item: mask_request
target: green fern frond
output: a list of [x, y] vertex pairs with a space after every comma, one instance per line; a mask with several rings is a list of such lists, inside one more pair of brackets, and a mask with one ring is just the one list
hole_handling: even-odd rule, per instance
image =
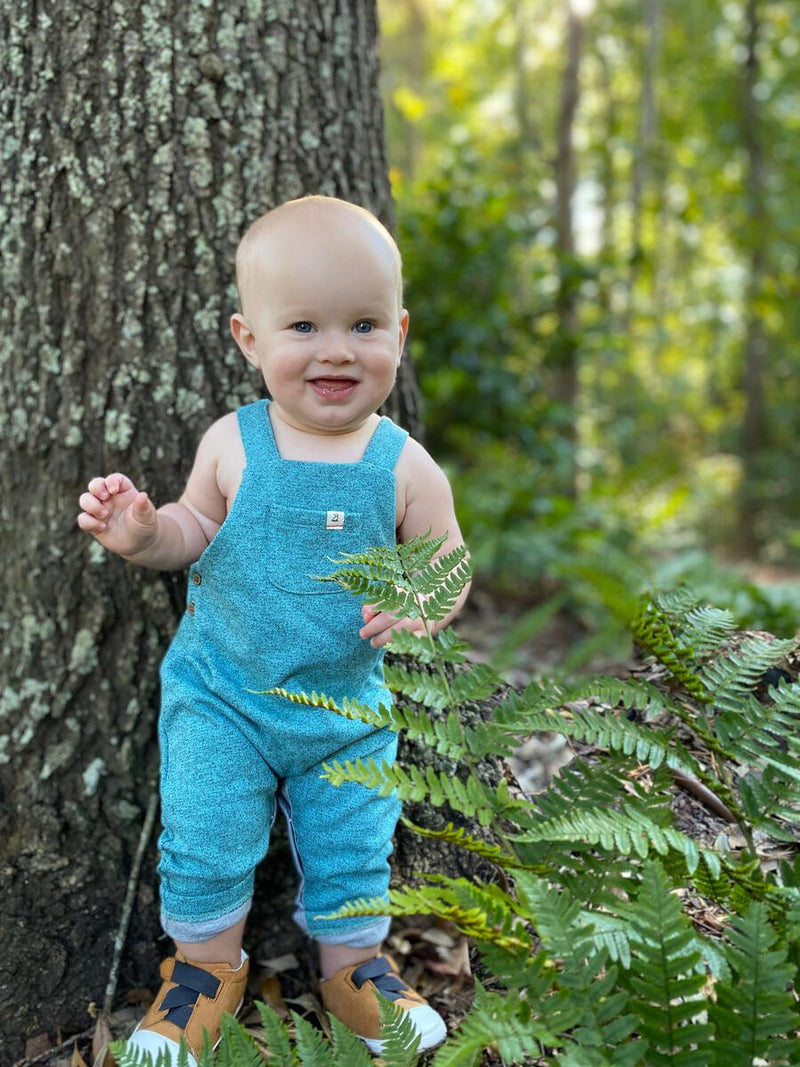
[[736, 697], [748, 694], [758, 685], [761, 678], [768, 669], [781, 663], [797, 644], [794, 640], [768, 640], [757, 636], [746, 638], [738, 645], [725, 653], [710, 660], [703, 667], [700, 676], [704, 686], [713, 696], [715, 703], [735, 701]]
[[[374, 1067], [374, 1062], [365, 1045], [358, 1037], [334, 1016], [329, 1014], [332, 1037], [333, 1060], [337, 1067]], [[271, 1060], [267, 1067], [272, 1067]]]
[[578, 923], [582, 907], [567, 890], [554, 887], [549, 880], [535, 876], [527, 872], [520, 872], [516, 877], [517, 891], [531, 917], [531, 921], [543, 946], [551, 957], [558, 958], [574, 965], [584, 966], [589, 958], [598, 954], [592, 934], [594, 928], [585, 921]]
[[[733, 758], [745, 764], [767, 763], [795, 781], [800, 781], [800, 752], [795, 752], [797, 731], [800, 726], [800, 706], [783, 700], [779, 703], [762, 703], [750, 693], [741, 698], [734, 710], [724, 710], [715, 718], [715, 729], [723, 745]], [[784, 699], [789, 695], [783, 690]]]
[[[188, 1067], [188, 1050], [184, 1042], [182, 1042], [177, 1065], [169, 1051], [161, 1051], [154, 1057], [150, 1052], [131, 1046], [128, 1040], [111, 1042], [109, 1048], [116, 1061], [118, 1067]], [[206, 1040], [201, 1056], [201, 1060], [207, 1045], [207, 1062], [209, 1054], [212, 1060], [217, 1059]], [[259, 1057], [258, 1067], [263, 1067], [263, 1058]], [[197, 1067], [201, 1067], [200, 1060]]]
[[719, 858], [710, 850], [699, 847], [691, 838], [672, 828], [659, 826], [640, 812], [628, 806], [619, 811], [580, 811], [539, 822], [514, 839], [522, 843], [559, 841], [586, 846], [598, 846], [607, 851], [629, 856], [638, 856], [644, 860], [653, 851], [663, 855], [673, 850], [683, 857], [690, 874], [696, 870], [702, 856], [712, 873], [719, 875], [722, 867]]
[[[626, 992], [617, 990], [617, 967], [605, 968], [605, 954], [595, 954], [583, 966], [571, 967], [565, 966], [557, 971], [556, 982], [565, 996], [569, 1010], [578, 1017], [569, 1028], [572, 1048], [583, 1050], [586, 1063], [613, 1063], [634, 1064], [639, 1062], [646, 1049], [646, 1042], [630, 1038], [637, 1026], [637, 1018], [626, 1010], [629, 996]], [[561, 1021], [550, 1016], [550, 1002], [543, 1006], [547, 1021], [554, 1027]], [[564, 1062], [560, 1055], [555, 1062]], [[577, 1062], [573, 1053], [572, 1062]], [[563, 1024], [558, 1029], [564, 1029]]]
[[[418, 1051], [421, 1039], [407, 1013], [395, 1007], [393, 1003], [376, 993], [380, 1015], [382, 1044], [380, 1056], [386, 1067], [413, 1067], [418, 1061]], [[349, 1063], [345, 1067], [352, 1067]]]
[[529, 1062], [527, 1058], [542, 1056], [542, 1046], [558, 1047], [560, 1040], [549, 1028], [534, 1016], [530, 1002], [522, 997], [508, 998], [496, 993], [489, 993], [476, 981], [476, 996], [470, 1011], [460, 1024], [458, 1030], [436, 1054], [432, 1067], [471, 1067], [478, 1063], [482, 1053], [488, 1049], [496, 1049], [504, 1064]]
[[393, 692], [402, 694], [411, 700], [427, 707], [439, 709], [446, 707], [450, 701], [450, 692], [446, 680], [437, 674], [429, 674], [395, 663], [384, 663], [384, 678], [386, 686]]
[[411, 539], [396, 546], [397, 557], [405, 574], [413, 575], [419, 573], [430, 564], [436, 554], [442, 548], [448, 537], [447, 533], [431, 539], [430, 530], [425, 534]]
[[763, 772], [753, 771], [742, 775], [738, 780], [737, 784], [744, 811], [754, 827], [763, 831], [776, 840], [792, 843], [796, 841], [796, 833], [777, 819], [792, 823], [800, 823], [800, 801], [797, 785], [773, 767], [768, 767]]
[[457, 716], [453, 713], [443, 720], [432, 721], [424, 711], [413, 706], [402, 707], [381, 705], [376, 709], [358, 701], [346, 698], [340, 704], [324, 694], [295, 692], [275, 687], [265, 693], [280, 696], [296, 704], [334, 712], [347, 719], [364, 723], [377, 729], [386, 728], [394, 732], [405, 732], [412, 739], [421, 741], [449, 758], [456, 759], [464, 756], [466, 750], [463, 729]]
[[671, 735], [648, 725], [643, 725], [589, 708], [572, 707], [568, 713], [557, 710], [531, 711], [527, 718], [530, 732], [548, 732], [559, 733], [610, 751], [631, 755], [655, 768], [664, 763], [674, 769], [679, 769], [695, 777], [705, 774], [698, 760], [678, 741]]
[[[323, 917], [329, 919], [386, 915], [402, 916], [431, 915], [453, 922], [464, 934], [480, 942], [490, 943], [512, 951], [530, 949], [530, 937], [510, 907], [502, 908], [496, 900], [489, 899], [487, 907], [482, 904], [462, 903], [457, 892], [449, 885], [426, 885], [416, 888], [390, 889], [388, 900], [382, 897], [358, 899], [350, 902], [333, 914]], [[471, 886], [473, 900], [478, 887]]]
[[502, 780], [494, 790], [487, 787], [472, 773], [467, 774], [463, 781], [428, 767], [423, 771], [414, 764], [406, 770], [398, 764], [390, 765], [384, 760], [379, 766], [372, 758], [365, 762], [360, 758], [353, 762], [323, 764], [324, 777], [336, 787], [345, 782], [356, 782], [378, 791], [380, 796], [387, 796], [394, 792], [403, 801], [427, 800], [433, 806], [440, 807], [446, 804], [456, 811], [469, 817], [476, 816], [482, 825], [488, 825], [494, 818], [523, 813], [527, 809], [527, 805], [510, 797], [507, 784]]
[[600, 809], [614, 806], [620, 799], [620, 784], [627, 765], [622, 758], [615, 756], [607, 760], [593, 763], [577, 758], [559, 770], [558, 774], [554, 776], [548, 788], [535, 796], [533, 802], [538, 812], [546, 818], [553, 818], [582, 809]]
[[696, 658], [702, 658], [717, 650], [731, 635], [736, 628], [736, 620], [730, 611], [709, 606], [696, 606], [684, 614], [680, 627], [680, 638], [691, 648]]
[[633, 949], [635, 959], [627, 979], [634, 993], [629, 1006], [638, 1020], [637, 1029], [648, 1042], [647, 1063], [653, 1067], [676, 1065], [683, 1067], [707, 1067], [707, 1043], [711, 1034], [711, 1026], [698, 1020], [707, 1006], [702, 995], [706, 975], [697, 972], [701, 962], [700, 954], [694, 946], [695, 934], [659, 862], [647, 862], [645, 866], [641, 887], [634, 907], [627, 912], [631, 925], [637, 936]]
[[486, 842], [472, 836], [462, 827], [455, 828], [449, 821], [443, 830], [435, 830], [417, 825], [404, 816], [401, 821], [410, 829], [421, 836], [444, 841], [478, 855], [502, 868], [511, 869], [529, 870], [544, 874], [548, 871], [547, 866], [525, 864], [519, 858], [504, 851], [500, 846]]
[[416, 662], [427, 665], [436, 660], [441, 663], [459, 664], [466, 661], [469, 645], [460, 638], [451, 626], [438, 631], [432, 638], [405, 630], [397, 630], [392, 634], [391, 652], [396, 655], [405, 655], [412, 656]]
[[275, 1011], [263, 1002], [257, 1001], [255, 1003], [260, 1016], [267, 1046], [270, 1054], [269, 1067], [297, 1067], [298, 1060], [290, 1040], [288, 1028]]
[[402, 576], [386, 577], [383, 571], [370, 567], [344, 567], [327, 576], [317, 576], [319, 581], [334, 581], [351, 594], [360, 598], [380, 611], [387, 611], [396, 616], [414, 619], [419, 617], [419, 606], [414, 591], [403, 582]]
[[692, 658], [693, 650], [681, 644], [673, 634], [668, 617], [650, 598], [643, 598], [640, 609], [631, 626], [631, 631], [635, 641], [669, 670], [672, 675], [690, 695], [703, 704], [711, 703], [713, 698], [707, 689], [701, 677], [688, 666], [688, 661]]
[[416, 618], [423, 614], [428, 621], [440, 620], [451, 611], [458, 597], [472, 574], [466, 549], [463, 545], [433, 559], [447, 538], [443, 536], [434, 539], [416, 538], [404, 544], [358, 554], [345, 554], [331, 561], [336, 569], [329, 575], [319, 576], [321, 581], [333, 581], [352, 594], [360, 597], [380, 610], [408, 618]]
[[110, 1044], [109, 1048], [114, 1057], [118, 1067], [171, 1067], [163, 1054], [159, 1054], [156, 1063], [150, 1053], [143, 1050], [134, 1048], [127, 1041], [115, 1041]]
[[300, 1063], [304, 1067], [336, 1067], [333, 1051], [327, 1038], [314, 1026], [292, 1010], [291, 1014], [295, 1027], [295, 1043]]
[[785, 947], [776, 947], [778, 936], [769, 923], [768, 908], [764, 903], [754, 903], [744, 916], [734, 916], [729, 933], [730, 943], [724, 951], [736, 978], [734, 982], [716, 984], [716, 1002], [710, 1007], [709, 1016], [716, 1033], [719, 1062], [725, 1057], [742, 1057], [744, 1062], [751, 1063], [757, 1058], [772, 1061], [796, 1062], [800, 1043], [788, 1040], [783, 1036], [797, 1029], [797, 1017], [793, 1010], [794, 1000], [791, 990], [797, 971], [788, 961]]
[[264, 1067], [264, 1060], [255, 1042], [240, 1023], [232, 1015], [225, 1013], [221, 1021], [221, 1034], [220, 1043], [216, 1050], [216, 1067]]
[[460, 671], [449, 681], [442, 674], [430, 674], [395, 663], [388, 663], [383, 666], [386, 686], [393, 692], [402, 694], [411, 700], [432, 708], [443, 708], [453, 703], [461, 704], [468, 701], [481, 701], [491, 695], [500, 684], [500, 679], [487, 664], [476, 664]]
[[250, 691], [260, 695], [272, 695], [279, 696], [297, 705], [331, 711], [347, 719], [357, 721], [380, 728], [387, 727], [392, 728], [392, 709], [381, 703], [377, 710], [357, 700], [346, 698], [340, 704], [325, 694], [314, 691], [310, 694], [288, 690], [281, 687], [275, 687], [264, 691]]

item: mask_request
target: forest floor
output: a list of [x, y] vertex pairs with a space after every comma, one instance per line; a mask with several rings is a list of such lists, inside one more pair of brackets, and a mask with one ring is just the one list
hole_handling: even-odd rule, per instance
[[[316, 967], [308, 942], [286, 922], [290, 901], [278, 902], [271, 915], [258, 914], [259, 942], [248, 945], [251, 955], [250, 998], [239, 1018], [257, 1041], [264, 1036], [255, 1000], [264, 1001], [286, 1020], [293, 1010], [329, 1032], [315, 977]], [[424, 995], [452, 1029], [466, 1013], [472, 1001], [474, 967], [481, 968], [476, 951], [452, 924], [405, 919], [395, 922], [387, 946], [399, 964], [406, 980]], [[43, 1034], [28, 1041], [26, 1056], [13, 1067], [112, 1067], [114, 1061], [107, 1049], [110, 1041], [127, 1037], [150, 1003], [157, 988], [119, 990], [115, 1001], [124, 1001], [110, 1016], [91, 1009], [95, 1016], [83, 1033], [64, 1039]], [[533, 794], [545, 788], [554, 774], [574, 757], [577, 748], [556, 735], [533, 735], [509, 761], [509, 770], [524, 791]], [[513, 669], [507, 679], [516, 688], [556, 666], [568, 647], [581, 636], [572, 620], [555, 616], [539, 634], [519, 649]], [[511, 620], [508, 607], [479, 591], [457, 628], [473, 649], [476, 659], [489, 659], [499, 636], [506, 632]], [[730, 831], [729, 825], [694, 796], [676, 788], [674, 805], [679, 827], [704, 844], [712, 845], [720, 833]], [[695, 921], [710, 934], [721, 930], [720, 917], [702, 901], [698, 901]], [[633, 660], [598, 665], [605, 672], [624, 675], [637, 666]], [[486, 1056], [484, 1067], [501, 1062]]]

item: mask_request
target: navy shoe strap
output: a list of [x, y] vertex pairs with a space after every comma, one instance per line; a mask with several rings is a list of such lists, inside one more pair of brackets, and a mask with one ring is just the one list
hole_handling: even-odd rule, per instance
[[176, 960], [174, 964], [171, 980], [178, 983], [174, 988], [168, 991], [160, 1005], [160, 1009], [168, 1011], [165, 1020], [184, 1030], [186, 1028], [199, 994], [214, 999], [220, 986], [220, 980], [201, 968]]
[[352, 973], [352, 979], [357, 988], [361, 989], [364, 982], [371, 980], [379, 993], [390, 1001], [401, 999], [409, 988], [392, 969], [386, 957], [376, 957], [355, 969]]

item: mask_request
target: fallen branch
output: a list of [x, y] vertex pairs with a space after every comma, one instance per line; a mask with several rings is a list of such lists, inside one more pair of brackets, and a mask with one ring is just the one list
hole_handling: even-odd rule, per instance
[[130, 875], [120, 923], [114, 942], [114, 953], [105, 992], [102, 1011], [106, 1016], [111, 1013], [113, 999], [115, 995], [123, 949], [130, 921], [144, 853], [154, 824], [158, 807], [158, 794], [154, 792], [149, 801]]

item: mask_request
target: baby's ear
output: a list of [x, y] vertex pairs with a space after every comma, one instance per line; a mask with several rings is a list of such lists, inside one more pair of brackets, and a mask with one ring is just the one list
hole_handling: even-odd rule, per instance
[[399, 356], [402, 356], [404, 349], [409, 327], [409, 315], [407, 310], [403, 308], [400, 313], [399, 326]]
[[230, 320], [230, 327], [232, 335], [235, 341], [245, 357], [251, 364], [256, 365], [255, 344], [255, 336], [243, 314], [237, 312], [233, 314]]

